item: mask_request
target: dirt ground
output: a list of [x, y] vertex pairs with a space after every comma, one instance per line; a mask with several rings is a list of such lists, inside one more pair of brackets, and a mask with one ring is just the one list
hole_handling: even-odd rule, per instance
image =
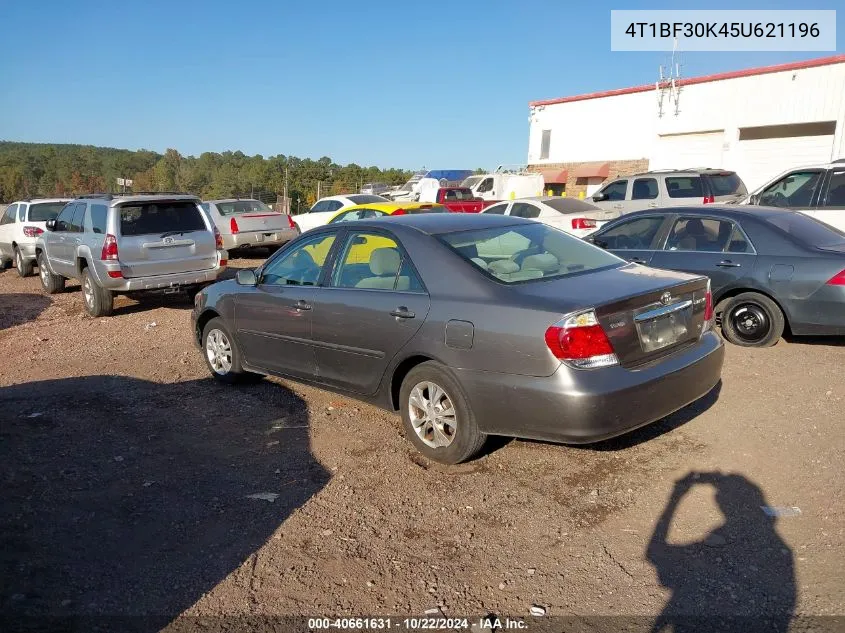
[[[845, 434], [845, 340], [795, 339], [761, 351], [728, 347], [722, 384], [702, 401], [654, 425], [612, 442], [580, 448], [525, 441], [495, 441], [481, 459], [456, 467], [442, 467], [420, 458], [403, 438], [398, 416], [343, 397], [275, 378], [247, 388], [215, 385], [191, 339], [187, 300], [119, 301], [113, 317], [93, 320], [84, 314], [77, 284], [52, 297], [42, 295], [37, 277], [21, 279], [13, 269], [0, 273], [0, 465], [3, 510], [0, 516], [0, 614], [6, 621], [23, 616], [156, 615], [155, 631], [177, 615], [422, 615], [430, 608], [448, 616], [528, 616], [532, 606], [544, 608], [546, 616], [576, 616], [582, 626], [599, 626], [601, 616], [641, 616], [646, 623], [677, 620], [686, 616], [767, 616], [780, 631], [793, 615], [845, 615], [845, 503], [843, 477]], [[770, 519], [760, 506], [800, 507], [800, 514]], [[235, 268], [258, 264], [256, 260], [234, 259]], [[276, 499], [249, 498], [271, 492]]]

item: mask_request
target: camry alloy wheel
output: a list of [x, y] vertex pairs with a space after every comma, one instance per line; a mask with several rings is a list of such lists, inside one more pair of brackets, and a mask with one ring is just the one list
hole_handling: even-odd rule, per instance
[[38, 261], [39, 267], [39, 274], [43, 287], [47, 288], [49, 280], [48, 276], [48, 272], [43, 258]]
[[23, 260], [22, 255], [20, 250], [16, 250], [15, 255], [15, 259], [16, 259], [15, 263], [18, 270], [22, 270], [23, 266]]
[[408, 408], [410, 420], [413, 428], [419, 438], [427, 445], [433, 448], [448, 447], [454, 440], [457, 430], [457, 417], [455, 408], [451, 399], [444, 389], [431, 381], [424, 381], [414, 386], [409, 395]]
[[222, 375], [228, 374], [232, 368], [232, 347], [225, 333], [218, 329], [213, 329], [208, 334], [206, 338], [206, 353], [209, 364], [215, 373]]

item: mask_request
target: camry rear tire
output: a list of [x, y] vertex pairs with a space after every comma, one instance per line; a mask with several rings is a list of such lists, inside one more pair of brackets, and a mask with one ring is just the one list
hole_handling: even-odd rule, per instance
[[486, 435], [480, 432], [464, 391], [458, 382], [445, 366], [429, 360], [413, 368], [403, 380], [400, 391], [400, 409], [406, 436], [419, 451], [431, 460], [446, 464], [456, 464], [470, 459], [481, 450], [486, 440]]
[[215, 317], [208, 322], [203, 329], [202, 342], [203, 357], [212, 375], [215, 379], [228, 384], [255, 382], [261, 379], [261, 375], [243, 370], [242, 355], [235, 339], [221, 318]]
[[721, 326], [723, 334], [728, 341], [739, 346], [754, 347], [768, 347], [776, 344], [781, 337], [785, 327], [785, 318], [779, 306], [770, 298], [762, 294], [754, 292], [740, 294], [727, 300], [721, 312]]
[[46, 258], [43, 253], [39, 253], [37, 257], [37, 262], [39, 270], [39, 275], [43, 290], [48, 294], [55, 294], [62, 291], [65, 286], [65, 278], [51, 273], [46, 263]]
[[15, 263], [19, 276], [24, 277], [32, 276], [34, 267], [32, 260], [24, 259], [20, 249], [16, 247], [15, 250]]

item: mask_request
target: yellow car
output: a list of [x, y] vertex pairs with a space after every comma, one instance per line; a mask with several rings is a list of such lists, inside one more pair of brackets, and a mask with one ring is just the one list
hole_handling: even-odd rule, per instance
[[381, 216], [398, 215], [417, 213], [430, 213], [449, 212], [443, 205], [427, 202], [387, 202], [383, 203], [372, 203], [346, 207], [340, 210], [331, 218], [327, 224], [373, 218]]
[[[444, 213], [449, 211], [443, 206], [438, 204], [414, 202], [396, 203], [388, 202], [384, 203], [372, 203], [347, 207], [339, 211], [329, 220], [328, 224], [374, 218], [382, 216], [401, 215], [413, 213]], [[364, 263], [369, 262], [371, 252], [377, 248], [396, 247], [395, 243], [390, 238], [362, 237], [363, 242], [353, 245], [346, 257], [347, 263]], [[312, 247], [306, 247], [316, 262], [322, 265], [327, 255], [331, 245], [331, 240], [324, 240]]]

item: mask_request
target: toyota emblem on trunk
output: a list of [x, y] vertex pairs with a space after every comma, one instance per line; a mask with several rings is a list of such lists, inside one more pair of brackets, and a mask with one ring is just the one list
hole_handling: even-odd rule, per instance
[[669, 292], [665, 292], [661, 295], [660, 300], [662, 304], [667, 305], [671, 302], [672, 298], [670, 293]]
[[175, 240], [171, 237], [165, 237], [163, 241], [165, 242], [163, 243], [169, 244], [173, 242]]

